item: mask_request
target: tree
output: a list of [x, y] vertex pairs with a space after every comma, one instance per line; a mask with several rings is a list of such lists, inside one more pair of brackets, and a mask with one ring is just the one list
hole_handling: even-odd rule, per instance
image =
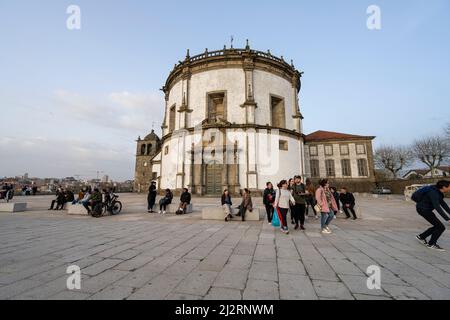
[[447, 137], [448, 140], [450, 140], [450, 122], [448, 122], [444, 130], [445, 130]]
[[375, 164], [378, 168], [386, 170], [392, 173], [393, 177], [396, 178], [399, 172], [408, 165], [410, 164], [413, 158], [413, 154], [409, 148], [402, 146], [398, 146], [384, 145], [377, 148], [374, 154], [374, 160]]
[[412, 149], [416, 158], [426, 165], [427, 165], [430, 170], [432, 179], [435, 173], [435, 169], [440, 166], [443, 162], [449, 158], [450, 154], [450, 145], [448, 141], [445, 137], [441, 136], [431, 136], [415, 141], [412, 146]]

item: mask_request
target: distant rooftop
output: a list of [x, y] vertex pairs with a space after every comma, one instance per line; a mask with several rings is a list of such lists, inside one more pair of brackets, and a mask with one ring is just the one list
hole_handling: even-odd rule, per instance
[[374, 136], [365, 136], [357, 135], [342, 133], [326, 131], [319, 130], [305, 136], [305, 140], [306, 142], [317, 141], [322, 141], [343, 140], [372, 140], [376, 137]]

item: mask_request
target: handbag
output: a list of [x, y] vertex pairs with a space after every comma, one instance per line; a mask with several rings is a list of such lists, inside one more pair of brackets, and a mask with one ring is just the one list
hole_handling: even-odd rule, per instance
[[272, 220], [272, 222], [271, 222], [273, 227], [280, 227], [279, 210], [279, 208], [277, 207], [275, 208], [274, 209]]
[[319, 214], [319, 212], [320, 214], [322, 209], [321, 206], [319, 204], [316, 204], [314, 207], [315, 212]]
[[[281, 218], [281, 213], [278, 206], [278, 202], [274, 210], [272, 218], [272, 226], [276, 227], [280, 227], [281, 223], [280, 224]], [[281, 190], [280, 192], [280, 197], [281, 195]]]

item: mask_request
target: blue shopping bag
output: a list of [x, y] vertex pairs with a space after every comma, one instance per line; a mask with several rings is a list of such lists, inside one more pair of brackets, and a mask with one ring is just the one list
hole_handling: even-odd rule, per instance
[[272, 226], [276, 227], [280, 227], [279, 210], [279, 208], [278, 207], [274, 208], [274, 210], [272, 220]]

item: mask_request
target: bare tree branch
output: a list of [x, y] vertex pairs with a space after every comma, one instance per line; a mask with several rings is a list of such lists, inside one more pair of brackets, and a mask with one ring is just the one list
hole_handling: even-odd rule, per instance
[[374, 154], [374, 161], [376, 166], [380, 169], [384, 169], [392, 173], [393, 177], [397, 178], [398, 173], [404, 168], [411, 163], [413, 159], [413, 155], [410, 149], [406, 147], [402, 146], [392, 146], [387, 145], [378, 147]]
[[431, 173], [431, 177], [434, 177], [435, 169], [441, 165], [445, 161], [450, 157], [450, 145], [448, 141], [445, 137], [439, 136], [433, 136], [417, 140], [412, 144], [412, 149], [416, 158], [426, 165], [427, 165]]

